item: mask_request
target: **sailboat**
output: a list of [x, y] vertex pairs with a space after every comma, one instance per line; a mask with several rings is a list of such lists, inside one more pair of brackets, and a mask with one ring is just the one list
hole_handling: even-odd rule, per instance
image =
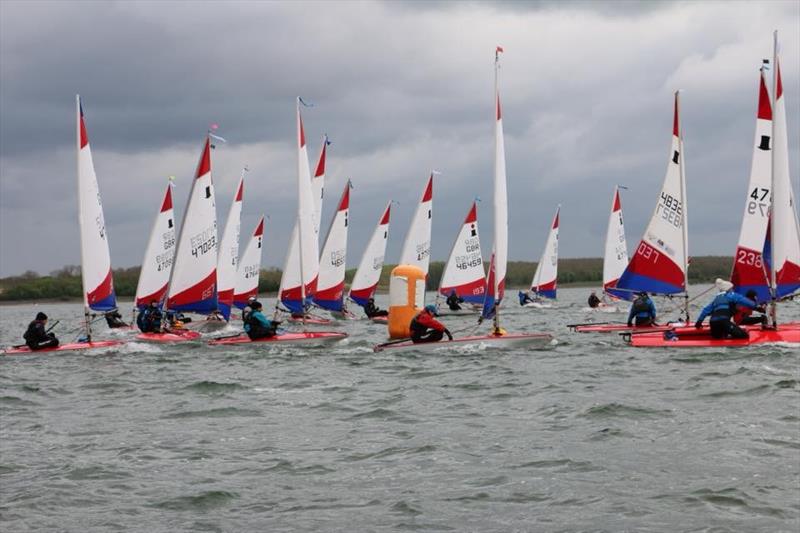
[[[218, 308], [217, 276], [217, 225], [214, 186], [211, 171], [211, 149], [210, 136], [206, 135], [205, 140], [192, 185], [178, 236], [165, 307], [165, 314], [170, 311], [209, 314]], [[165, 333], [140, 333], [136, 339], [160, 342], [176, 342], [198, 338], [200, 334], [194, 331], [175, 329]]]
[[365, 306], [370, 298], [374, 296], [382, 271], [388, 237], [391, 207], [391, 202], [389, 202], [380, 217], [366, 248], [352, 281], [348, 298], [359, 306]]
[[233, 304], [240, 309], [244, 309], [248, 304], [249, 297], [257, 297], [262, 257], [262, 244], [264, 229], [264, 217], [262, 216], [259, 221], [238, 262], [237, 276], [234, 293]]
[[541, 257], [537, 265], [531, 284], [530, 292], [534, 295], [534, 301], [524, 304], [525, 307], [532, 307], [545, 308], [552, 307], [552, 304], [542, 302], [542, 298], [555, 299], [557, 294], [558, 243], [558, 237], [560, 206], [558, 206], [552, 222], [546, 243]]
[[243, 169], [234, 195], [220, 243], [220, 250], [217, 264], [218, 308], [225, 321], [229, 321], [234, 298], [234, 292], [237, 279], [241, 217], [243, 198], [244, 175], [247, 169]]
[[[768, 211], [769, 218], [766, 224], [769, 230], [769, 263], [772, 267], [769, 271], [769, 327], [755, 326], [741, 326], [750, 333], [748, 339], [712, 339], [709, 327], [695, 328], [691, 327], [675, 328], [668, 333], [631, 335], [628, 340], [632, 346], [643, 347], [669, 346], [674, 347], [704, 347], [741, 346], [779, 342], [800, 343], [800, 322], [781, 323], [777, 318], [778, 301], [800, 289], [800, 233], [789, 172], [787, 124], [778, 52], [777, 31], [774, 38], [774, 83], [771, 132], [772, 150], [769, 149], [770, 131], [762, 128], [760, 132], [767, 132], [766, 137], [758, 140], [758, 145], [770, 152], [771, 165], [769, 186], [763, 199], [767, 199], [771, 189], [771, 205]], [[759, 120], [766, 120], [764, 107], [759, 105]], [[757, 124], [757, 135], [763, 125]], [[748, 224], [747, 209], [744, 224]], [[763, 168], [763, 162], [759, 160], [759, 166]], [[753, 174], [751, 167], [751, 186]], [[759, 186], [758, 193], [763, 189]]]
[[[687, 286], [688, 282], [688, 260], [687, 211], [684, 162], [683, 139], [680, 125], [679, 92], [675, 92], [672, 138], [668, 163], [663, 185], [650, 221], [644, 234], [627, 266], [614, 287], [605, 289], [607, 293], [619, 298], [630, 299], [639, 292], [670, 296], [683, 295], [685, 320], [689, 319]], [[657, 331], [667, 329], [671, 326], [628, 327], [626, 323], [606, 324], [572, 324], [568, 326], [578, 332], [621, 332], [638, 330]]]
[[[473, 201], [452, 248], [442, 273], [439, 285], [439, 294], [446, 298], [454, 293], [468, 305], [481, 305], [485, 297], [486, 287], [486, 276], [481, 254], [477, 215], [477, 203]], [[441, 310], [439, 314], [465, 314], [472, 313], [472, 309], [462, 309], [461, 311]]]
[[157, 302], [159, 307], [163, 305], [166, 295], [173, 262], [176, 240], [172, 194], [172, 184], [170, 181], [167, 186], [159, 211], [156, 215], [142, 263], [135, 298], [134, 312], [142, 310], [153, 302]]
[[619, 186], [615, 186], [613, 194], [606, 235], [602, 276], [604, 293], [602, 300], [597, 307], [584, 307], [584, 311], [596, 311], [610, 313], [619, 312], [620, 308], [616, 305], [605, 301], [607, 297], [618, 300], [616, 296], [610, 295], [607, 291], [616, 287], [617, 281], [625, 269], [628, 263], [628, 254], [622, 212], [622, 208], [619, 190]]
[[413, 265], [422, 269], [426, 276], [429, 270], [431, 239], [432, 217], [433, 185], [433, 173], [431, 173], [414, 214], [402, 248], [399, 264]]
[[[281, 285], [280, 299], [285, 305], [288, 301], [303, 313], [307, 296], [312, 298], [316, 291], [318, 272], [319, 268], [317, 238], [314, 232], [313, 218], [314, 206], [304, 129], [300, 109], [301, 101], [298, 96], [296, 103], [297, 127], [297, 178], [298, 202], [297, 219], [293, 235], [296, 239], [296, 257], [289, 251]], [[209, 342], [210, 345], [229, 345], [259, 343], [270, 344], [290, 342], [297, 342], [318, 344], [338, 341], [347, 337], [346, 333], [330, 331], [314, 332], [280, 332], [274, 336], [252, 340], [245, 335], [229, 338], [221, 338]]]
[[344, 289], [346, 265], [347, 242], [349, 225], [349, 196], [352, 185], [348, 180], [341, 196], [338, 207], [330, 226], [325, 240], [320, 259], [320, 267], [317, 291], [313, 297], [314, 304], [324, 309], [341, 314], [344, 310]]
[[485, 335], [474, 335], [431, 343], [414, 344], [410, 341], [384, 343], [373, 347], [374, 351], [394, 351], [412, 350], [417, 351], [444, 350], [471, 345], [511, 348], [516, 347], [542, 347], [552, 343], [553, 336], [543, 333], [508, 333], [501, 327], [499, 308], [504, 294], [507, 265], [508, 233], [507, 187], [502, 117], [498, 84], [499, 55], [503, 50], [498, 46], [495, 57], [495, 96], [494, 100], [495, 122], [495, 161], [493, 207], [495, 216], [493, 249], [488, 276], [482, 314], [479, 323], [490, 318], [493, 322], [492, 332]]
[[84, 332], [82, 342], [62, 344], [56, 347], [33, 351], [25, 345], [13, 346], [3, 351], [4, 354], [16, 354], [79, 350], [111, 346], [122, 344], [121, 340], [93, 341], [91, 327], [93, 312], [103, 313], [116, 309], [116, 303], [107, 234], [97, 179], [93, 163], [80, 96], [76, 94], [77, 142], [77, 166], [82, 279], [84, 308]]

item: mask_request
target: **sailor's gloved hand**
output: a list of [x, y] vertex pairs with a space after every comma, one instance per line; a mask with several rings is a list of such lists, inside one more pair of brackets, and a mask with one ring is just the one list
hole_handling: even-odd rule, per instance
[[448, 339], [452, 341], [453, 339], [453, 337], [451, 333], [448, 329], [445, 329], [444, 332], [447, 335]]
[[701, 321], [697, 321], [695, 324], [695, 328], [699, 329], [702, 328], [702, 323]]

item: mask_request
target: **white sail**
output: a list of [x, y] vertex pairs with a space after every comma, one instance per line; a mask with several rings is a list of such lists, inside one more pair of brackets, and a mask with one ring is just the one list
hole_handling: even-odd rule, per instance
[[314, 199], [314, 232], [319, 240], [321, 221], [322, 203], [324, 196], [326, 158], [327, 146], [330, 144], [326, 136], [324, 136], [321, 150], [317, 165], [312, 180], [312, 195]]
[[374, 294], [382, 272], [389, 229], [390, 219], [391, 202], [389, 201], [368, 243], [351, 284], [349, 298], [363, 307]]
[[485, 297], [486, 279], [482, 260], [478, 227], [476, 202], [473, 202], [456, 239], [444, 268], [439, 286], [439, 293], [444, 296], [449, 296], [453, 291], [466, 302], [477, 304], [483, 302]]
[[657, 201], [656, 207], [645, 232], [625, 271], [617, 283], [617, 288], [610, 291], [615, 295], [629, 299], [633, 291], [644, 291], [661, 294], [685, 293], [686, 287], [687, 250], [688, 246], [686, 231], [686, 209], [683, 143], [680, 130], [679, 111], [679, 93], [675, 92], [675, 101], [672, 139], [668, 165], [661, 191]]
[[560, 205], [555, 214], [542, 255], [536, 269], [531, 285], [531, 290], [540, 295], [549, 298], [556, 298], [557, 284], [558, 248], [558, 236]]
[[238, 266], [241, 217], [243, 198], [243, 183], [245, 170], [243, 170], [233, 199], [221, 240], [217, 268], [217, 274], [218, 306], [224, 317], [229, 318], [234, 296], [234, 291], [236, 283]]
[[777, 49], [777, 36], [776, 34], [775, 73], [775, 97], [773, 123], [773, 138], [774, 142], [772, 187], [773, 191], [771, 231], [772, 235], [772, 263], [774, 274], [772, 281], [779, 297], [794, 293], [800, 286], [800, 241], [797, 214], [789, 171], [789, 154], [785, 102]]
[[494, 214], [494, 239], [493, 248], [496, 290], [495, 295], [498, 303], [503, 300], [508, 257], [508, 212], [507, 183], [502, 114], [498, 82], [498, 75], [499, 63], [496, 57], [495, 66], [495, 155], [493, 204]]
[[176, 237], [172, 196], [172, 184], [169, 183], [154, 222], [142, 263], [135, 298], [135, 307], [140, 309], [146, 307], [153, 301], [158, 302], [159, 306], [163, 305], [167, 290], [175, 253]]
[[615, 186], [607, 229], [605, 247], [603, 269], [603, 286], [604, 290], [615, 287], [618, 280], [624, 271], [628, 263], [628, 255], [627, 248], [619, 188]]
[[298, 152], [297, 168], [298, 174], [298, 217], [291, 236], [290, 245], [281, 281], [280, 302], [294, 313], [302, 313], [305, 306], [304, 298], [311, 297], [315, 293], [319, 269], [318, 239], [314, 233], [314, 203], [305, 137], [298, 99], [297, 104]]
[[217, 258], [217, 226], [214, 187], [211, 172], [210, 139], [206, 137], [202, 153], [192, 185], [178, 238], [167, 301], [167, 308], [178, 311], [191, 311], [208, 314], [217, 309], [217, 280], [216, 276]]
[[234, 298], [233, 303], [237, 307], [242, 310], [248, 303], [248, 298], [258, 296], [259, 277], [262, 259], [262, 244], [264, 229], [264, 217], [262, 216], [259, 221], [239, 260], [238, 265], [237, 278], [234, 293]]
[[769, 221], [772, 160], [772, 110], [763, 70], [761, 68], [759, 78], [759, 93], [754, 145], [753, 149], [750, 174], [743, 218], [731, 276], [731, 280], [739, 293], [745, 294], [750, 290], [755, 290], [759, 301], [766, 301], [770, 298], [769, 276], [763, 254]]
[[344, 289], [349, 220], [349, 191], [352, 184], [348, 181], [343, 192], [337, 209], [325, 240], [322, 253], [320, 257], [319, 277], [314, 298], [315, 304], [331, 311], [343, 311]]
[[77, 135], [77, 161], [81, 263], [84, 305], [87, 310], [106, 311], [116, 308], [116, 304], [107, 234], [97, 179], [93, 163], [80, 97], [76, 95]]
[[420, 201], [415, 212], [403, 246], [400, 258], [400, 264], [418, 266], [427, 275], [429, 267], [431, 239], [432, 217], [432, 200], [433, 194], [432, 187], [433, 173], [428, 180]]

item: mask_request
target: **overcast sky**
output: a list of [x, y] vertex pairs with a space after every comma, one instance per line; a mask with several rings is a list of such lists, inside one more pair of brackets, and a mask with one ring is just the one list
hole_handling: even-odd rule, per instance
[[324, 132], [330, 136], [323, 235], [346, 179], [353, 180], [348, 264], [355, 266], [387, 200], [395, 199], [387, 261], [396, 261], [408, 224], [430, 169], [441, 171], [434, 184], [433, 260], [444, 260], [473, 197], [480, 196], [479, 221], [486, 252], [492, 246], [491, 186], [493, 162], [493, 58], [496, 45], [503, 45], [501, 79], [510, 201], [510, 260], [539, 260], [556, 204], [562, 204], [560, 243], [561, 257], [600, 257], [614, 183], [629, 186], [623, 197], [629, 248], [637, 243], [654, 205], [666, 169], [672, 123], [672, 91], [681, 88], [688, 196], [690, 255], [731, 255], [736, 245], [749, 175], [760, 61], [772, 54], [772, 30], [780, 30], [787, 101], [792, 182], [798, 195], [800, 110], [800, 2], [660, 2], [656, 3], [468, 2], [20, 2], [0, 1], [0, 277], [33, 270], [43, 273], [79, 261], [76, 184], [74, 96], [82, 96], [115, 267], [138, 266], [168, 175], [177, 175], [175, 195], [179, 221], [206, 129], [214, 121], [227, 142], [212, 153], [220, 227], [224, 222], [241, 166], [247, 164], [242, 234], [249, 234], [261, 213], [268, 215], [264, 265], [282, 266], [296, 207], [294, 96], [299, 95], [316, 104], [303, 113], [313, 169]]

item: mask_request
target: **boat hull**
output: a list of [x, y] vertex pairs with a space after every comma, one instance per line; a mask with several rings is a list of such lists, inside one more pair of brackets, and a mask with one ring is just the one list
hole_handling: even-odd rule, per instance
[[63, 352], [103, 348], [124, 344], [126, 341], [118, 340], [106, 340], [104, 341], [97, 341], [85, 343], [72, 343], [62, 344], [56, 347], [47, 348], [35, 351], [26, 346], [9, 348], [0, 353], [4, 355], [34, 355], [42, 353]]
[[327, 344], [340, 341], [348, 337], [347, 333], [335, 332], [287, 332], [275, 336], [252, 340], [247, 335], [241, 335], [234, 337], [222, 338], [209, 341], [209, 345], [215, 346], [224, 345], [265, 344], [299, 343], [304, 344]]
[[612, 333], [649, 332], [653, 333], [666, 331], [671, 329], [675, 326], [669, 325], [647, 326], [628, 326], [624, 323], [610, 323], [608, 324], [587, 324], [567, 325], [572, 330], [581, 333]]
[[415, 343], [407, 341], [390, 344], [380, 344], [373, 347], [374, 352], [385, 352], [397, 353], [407, 351], [441, 351], [461, 348], [465, 346], [482, 346], [504, 348], [531, 347], [544, 347], [552, 344], [553, 338], [550, 334], [508, 334], [500, 336], [487, 335], [458, 338], [451, 341], [447, 340], [429, 343]]
[[202, 336], [201, 334], [195, 331], [188, 330], [184, 330], [179, 333], [175, 332], [163, 333], [140, 333], [135, 338], [142, 341], [161, 343], [171, 343], [188, 342], [196, 340]]
[[715, 339], [711, 337], [710, 330], [707, 326], [701, 328], [687, 327], [675, 328], [669, 331], [669, 335], [665, 332], [656, 333], [636, 334], [630, 336], [629, 345], [636, 347], [733, 347], [746, 346], [770, 343], [800, 343], [800, 322], [781, 324], [775, 329], [763, 329], [759, 326], [744, 326], [743, 328], [749, 332], [749, 339]]

